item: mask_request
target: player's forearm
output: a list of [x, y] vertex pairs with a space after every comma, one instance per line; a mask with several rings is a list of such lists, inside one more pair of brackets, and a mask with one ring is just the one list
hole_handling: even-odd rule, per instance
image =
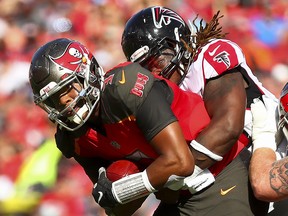
[[[206, 85], [203, 97], [207, 111], [211, 119], [209, 125], [197, 136], [196, 141], [200, 143], [212, 152], [221, 156], [224, 156], [232, 147], [235, 144], [243, 130], [244, 124], [244, 118], [246, 106], [246, 94], [241, 73], [228, 73], [218, 78], [211, 80]], [[208, 164], [209, 159], [205, 160]], [[203, 164], [203, 157], [202, 162]]]
[[283, 199], [288, 196], [288, 191], [287, 187], [288, 177], [286, 173], [288, 162], [288, 158], [276, 162], [276, 154], [272, 149], [268, 148], [260, 148], [255, 150], [252, 156], [249, 169], [250, 181], [255, 195], [258, 199], [266, 201], [277, 201]]
[[262, 100], [258, 99], [254, 99], [251, 105], [251, 112], [253, 117], [252, 136], [253, 154], [250, 163], [250, 176], [252, 187], [256, 197], [261, 200], [268, 201], [275, 201], [283, 199], [284, 197], [288, 195], [287, 185], [287, 173], [288, 159], [283, 159], [277, 162], [275, 153], [276, 149], [275, 134], [277, 130], [276, 126], [277, 124], [275, 118], [275, 111], [277, 104], [271, 99], [266, 96], [262, 96]]
[[182, 180], [185, 177], [191, 175], [194, 169], [194, 160], [189, 163], [179, 157], [178, 159], [176, 158], [170, 157], [170, 158], [163, 155], [157, 158], [153, 163], [148, 166], [146, 170], [147, 170], [148, 177], [151, 184], [154, 188], [158, 190], [160, 189], [166, 184], [173, 179], [173, 176]]
[[173, 122], [167, 126], [152, 139], [150, 143], [159, 155], [147, 168], [147, 172], [149, 180], [152, 185], [155, 189], [159, 189], [163, 187], [167, 182], [171, 175], [184, 177], [192, 174], [194, 169], [194, 165], [195, 165], [193, 156], [190, 151], [186, 141], [183, 136], [181, 128], [178, 122]]
[[[201, 132], [196, 139], [197, 142], [204, 146], [212, 152], [218, 155], [223, 157], [226, 153], [230, 151], [233, 146], [237, 141], [241, 133], [241, 128], [237, 129], [233, 129], [233, 126], [229, 127], [229, 123], [225, 122], [222, 123], [218, 121], [218, 123], [214, 124], [211, 121], [210, 125]], [[198, 151], [192, 150], [193, 154], [195, 158], [195, 164], [202, 168], [207, 168], [211, 166], [218, 161], [212, 158], [207, 155], [203, 154]]]

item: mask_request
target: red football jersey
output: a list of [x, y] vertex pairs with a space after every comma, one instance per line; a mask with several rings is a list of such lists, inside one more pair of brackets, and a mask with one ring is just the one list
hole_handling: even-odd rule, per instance
[[[101, 99], [101, 113], [102, 127], [90, 127], [86, 124], [78, 133], [58, 130], [56, 137], [58, 147], [63, 150], [68, 149], [66, 156], [76, 156], [76, 159], [80, 157], [80, 162], [86, 166], [82, 159], [89, 158], [97, 158], [97, 160], [112, 161], [123, 159], [130, 159], [144, 166], [148, 165], [158, 156], [149, 143], [152, 138], [165, 127], [174, 121], [178, 121], [181, 127], [185, 138], [188, 144], [209, 124], [210, 120], [205, 108], [203, 100], [199, 95], [181, 90], [177, 85], [173, 83], [154, 76], [148, 71], [137, 64], [133, 63], [129, 64], [123, 64], [114, 68], [105, 75], [105, 89], [102, 94]], [[225, 156], [223, 161], [216, 163], [211, 170], [216, 174], [220, 172], [237, 154], [242, 148], [241, 144], [233, 146], [235, 147]]]

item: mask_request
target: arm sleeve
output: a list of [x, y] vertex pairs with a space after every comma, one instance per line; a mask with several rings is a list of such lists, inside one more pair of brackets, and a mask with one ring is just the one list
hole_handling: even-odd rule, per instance
[[173, 98], [173, 93], [169, 86], [163, 81], [155, 81], [152, 88], [144, 102], [140, 106], [136, 113], [136, 121], [140, 129], [144, 132], [145, 138], [149, 141], [165, 127], [173, 122], [177, 121], [177, 119], [173, 113], [171, 109], [171, 105]]
[[55, 135], [55, 139], [57, 147], [62, 153], [66, 158], [70, 158], [73, 157], [74, 151], [74, 140], [69, 137], [68, 132], [62, 130], [57, 127], [57, 131]]
[[[171, 106], [174, 95], [172, 90], [165, 81], [156, 78], [146, 69], [135, 63], [124, 66], [124, 67], [116, 68], [108, 73], [106, 79], [112, 78], [111, 84], [107, 84], [101, 98], [102, 114], [102, 119], [104, 123], [117, 123], [126, 119], [135, 117], [137, 125], [145, 137], [147, 141], [149, 141], [166, 126], [177, 120], [172, 111]], [[124, 76], [125, 76], [125, 82], [122, 81]]]
[[206, 79], [210, 79], [214, 77], [220, 76], [226, 73], [232, 69], [237, 67], [242, 64], [245, 60], [241, 48], [236, 44], [228, 40], [216, 39], [207, 45], [207, 49], [204, 51], [203, 56], [203, 63], [202, 61], [203, 67], [202, 65], [204, 72], [205, 70], [205, 75]]

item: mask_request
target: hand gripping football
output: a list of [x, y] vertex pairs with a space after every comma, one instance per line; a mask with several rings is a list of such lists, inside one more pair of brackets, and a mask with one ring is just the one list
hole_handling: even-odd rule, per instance
[[128, 175], [140, 172], [138, 166], [134, 163], [128, 160], [119, 160], [114, 162], [109, 166], [108, 166], [106, 170], [107, 178], [111, 181], [113, 182], [122, 178]]

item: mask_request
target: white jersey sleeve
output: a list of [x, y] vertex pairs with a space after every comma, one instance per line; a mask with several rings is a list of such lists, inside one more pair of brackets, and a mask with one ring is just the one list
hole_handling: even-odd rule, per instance
[[252, 91], [246, 90], [247, 94], [247, 108], [245, 116], [245, 131], [251, 136], [252, 116], [250, 110], [250, 105], [253, 101], [253, 98], [258, 97], [264, 94], [275, 99], [277, 101], [276, 97], [266, 89], [262, 85], [255, 75], [254, 75], [249, 67], [246, 62], [244, 54], [242, 50], [238, 45], [233, 42], [229, 40], [223, 39], [214, 39], [200, 49], [194, 60], [190, 67], [186, 76], [180, 86], [184, 90], [193, 92], [203, 97], [203, 95], [206, 83], [211, 79], [216, 78], [228, 72], [233, 69], [238, 67], [246, 81], [252, 86]]
[[216, 77], [223, 74], [228, 71], [240, 65], [245, 68], [245, 67], [249, 68], [246, 63], [244, 55], [242, 51], [239, 46], [231, 41], [222, 39], [216, 39], [212, 40], [201, 49], [198, 53], [190, 67], [188, 73], [181, 86], [182, 89], [190, 91], [197, 93], [201, 95], [204, 91], [205, 85], [208, 80]]

